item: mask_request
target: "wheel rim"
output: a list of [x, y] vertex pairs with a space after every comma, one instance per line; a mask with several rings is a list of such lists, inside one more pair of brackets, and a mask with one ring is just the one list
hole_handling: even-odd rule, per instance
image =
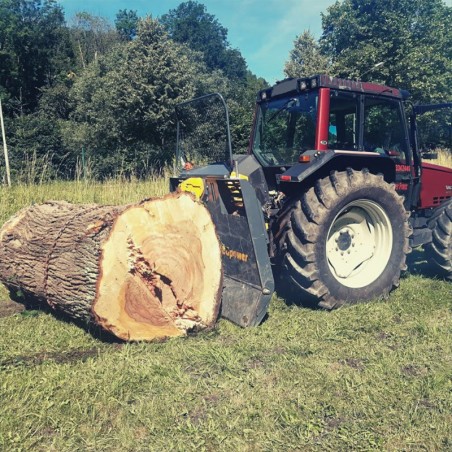
[[391, 255], [393, 239], [391, 223], [388, 216], [380, 205], [372, 201], [362, 199], [351, 202], [341, 210], [335, 218], [328, 232], [326, 246], [326, 252], [329, 268], [335, 279], [345, 286], [352, 288], [360, 288], [369, 285], [379, 277], [386, 267]]

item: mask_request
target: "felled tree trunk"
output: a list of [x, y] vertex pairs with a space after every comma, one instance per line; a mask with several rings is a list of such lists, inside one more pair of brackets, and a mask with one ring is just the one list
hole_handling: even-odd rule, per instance
[[0, 231], [0, 279], [10, 290], [19, 291], [25, 298], [43, 301], [75, 318], [95, 323], [123, 340], [147, 340], [182, 335], [188, 331], [213, 325], [218, 314], [222, 287], [222, 276], [220, 247], [210, 215], [203, 205], [197, 202], [188, 194], [170, 194], [162, 199], [146, 200], [137, 205], [123, 206], [75, 205], [64, 202], [49, 202], [24, 209], [6, 223]]

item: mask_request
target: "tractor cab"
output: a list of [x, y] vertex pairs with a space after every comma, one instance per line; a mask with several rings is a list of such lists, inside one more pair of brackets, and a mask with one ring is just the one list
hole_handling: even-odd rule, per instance
[[368, 158], [375, 159], [372, 163], [390, 182], [399, 181], [405, 183], [398, 188], [409, 188], [412, 184], [412, 171], [414, 163], [403, 106], [407, 93], [396, 89], [374, 84], [340, 79], [324, 76], [318, 76], [309, 78], [285, 80], [268, 89], [258, 92], [254, 128], [251, 139], [251, 150], [263, 167], [270, 181], [274, 175], [275, 185], [285, 180], [289, 182], [288, 174], [283, 174], [277, 169], [297, 168], [290, 172], [291, 180], [301, 182], [300, 176], [292, 179], [293, 173], [305, 174], [308, 167], [321, 157], [323, 166], [327, 160], [336, 160], [331, 165], [338, 166], [341, 170], [344, 165], [360, 167], [367, 164]]
[[348, 81], [321, 76], [308, 79], [292, 79], [281, 82], [274, 87], [260, 92], [257, 101], [256, 121], [253, 135], [252, 150], [263, 166], [290, 166], [299, 162], [301, 155], [310, 150], [326, 151], [331, 150], [366, 151], [390, 157], [399, 163], [410, 163], [408, 136], [402, 102], [406, 94], [398, 90], [368, 83]]

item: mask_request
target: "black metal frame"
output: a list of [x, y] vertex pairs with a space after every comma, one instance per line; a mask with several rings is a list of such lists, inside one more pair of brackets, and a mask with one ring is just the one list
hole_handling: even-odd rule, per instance
[[223, 97], [220, 93], [212, 93], [210, 94], [204, 95], [190, 100], [185, 102], [180, 103], [175, 106], [175, 111], [177, 123], [177, 132], [176, 155], [176, 168], [177, 166], [177, 162], [180, 161], [181, 154], [180, 149], [180, 121], [178, 113], [178, 108], [193, 103], [212, 97], [216, 97], [219, 98], [224, 108], [225, 114], [226, 123], [227, 131], [227, 141], [229, 153], [229, 165], [231, 170], [233, 169], [234, 163], [233, 165], [232, 146], [230, 128], [229, 115], [228, 108], [226, 103]]

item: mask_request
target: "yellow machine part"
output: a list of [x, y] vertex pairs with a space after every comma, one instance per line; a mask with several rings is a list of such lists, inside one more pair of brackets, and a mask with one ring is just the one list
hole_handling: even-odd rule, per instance
[[[239, 173], [239, 174], [238, 178], [241, 179], [245, 180], [249, 180], [248, 176]], [[232, 173], [231, 171], [230, 178], [235, 178], [237, 177], [235, 171], [233, 171]]]
[[241, 194], [240, 185], [237, 179], [249, 180], [248, 176], [239, 173], [238, 178], [235, 171], [230, 174], [231, 179], [227, 184], [232, 196], [232, 200], [236, 207], [241, 208], [244, 206], [243, 202], [243, 198]]
[[231, 180], [226, 182], [226, 186], [227, 186], [231, 194], [231, 199], [234, 205], [239, 208], [243, 208], [244, 204], [243, 203], [243, 197], [240, 188], [240, 184], [238, 180], [237, 179], [235, 180]]
[[182, 191], [189, 192], [195, 195], [196, 199], [199, 200], [202, 196], [204, 192], [205, 188], [204, 182], [202, 178], [196, 177], [185, 179], [179, 186]]

